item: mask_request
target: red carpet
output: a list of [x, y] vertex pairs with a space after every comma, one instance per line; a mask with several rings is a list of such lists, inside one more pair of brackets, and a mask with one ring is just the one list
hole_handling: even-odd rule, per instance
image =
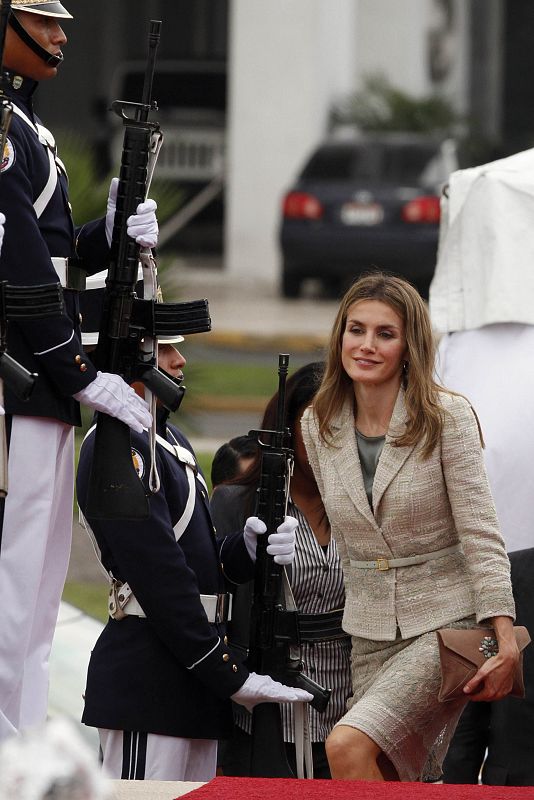
[[414, 783], [377, 783], [353, 781], [343, 781], [247, 778], [216, 777], [213, 781], [183, 796], [196, 800], [323, 800], [407, 800], [534, 800], [534, 787], [514, 787], [428, 784]]

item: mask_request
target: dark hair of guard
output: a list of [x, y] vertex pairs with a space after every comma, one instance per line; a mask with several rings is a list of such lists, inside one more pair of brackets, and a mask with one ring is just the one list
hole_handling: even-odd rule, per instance
[[242, 457], [248, 459], [256, 457], [258, 450], [258, 444], [256, 439], [248, 435], [242, 435], [233, 438], [228, 442], [220, 446], [214, 455], [211, 468], [211, 482], [213, 488], [222, 483], [225, 483], [239, 477], [241, 473], [239, 462]]

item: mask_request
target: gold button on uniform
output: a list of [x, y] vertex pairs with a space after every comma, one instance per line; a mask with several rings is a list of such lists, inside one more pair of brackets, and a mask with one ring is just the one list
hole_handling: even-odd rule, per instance
[[232, 670], [234, 671], [235, 674], [238, 670], [238, 668], [236, 664], [233, 664], [232, 666]]
[[228, 637], [225, 635], [223, 639], [225, 645], [229, 644], [228, 643]]
[[222, 660], [226, 662], [229, 661], [230, 657], [229, 654], [225, 653], [224, 653], [222, 657]]
[[76, 364], [81, 364], [82, 360], [82, 358], [80, 354], [76, 355], [74, 359]]
[[87, 365], [85, 363], [81, 363], [79, 368], [81, 372], [83, 372], [87, 371]]

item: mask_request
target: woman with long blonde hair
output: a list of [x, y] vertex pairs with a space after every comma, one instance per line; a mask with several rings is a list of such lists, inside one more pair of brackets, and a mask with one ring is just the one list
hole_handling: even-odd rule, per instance
[[[333, 778], [373, 780], [439, 780], [442, 761], [459, 716], [468, 699], [478, 701], [498, 699], [511, 691], [513, 672], [519, 657], [513, 633], [514, 606], [509, 577], [509, 567], [483, 465], [481, 436], [476, 416], [466, 399], [439, 386], [434, 379], [434, 341], [427, 308], [415, 289], [404, 279], [374, 272], [357, 280], [342, 299], [332, 332], [324, 377], [316, 397], [302, 418], [303, 438], [342, 559], [346, 594], [343, 628], [352, 636], [352, 695], [346, 712], [327, 739], [326, 749]], [[466, 685], [463, 698], [447, 703], [439, 703], [440, 671], [436, 630], [444, 627], [473, 628], [482, 623], [493, 626], [499, 649]]]

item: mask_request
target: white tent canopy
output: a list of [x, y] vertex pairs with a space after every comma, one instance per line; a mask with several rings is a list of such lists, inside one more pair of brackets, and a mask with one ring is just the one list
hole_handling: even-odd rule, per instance
[[437, 269], [430, 290], [430, 310], [434, 328], [442, 334], [436, 367], [437, 378], [444, 386], [464, 394], [471, 402], [478, 415], [486, 443], [485, 460], [502, 533], [509, 551], [534, 546], [534, 468], [532, 460], [534, 449], [534, 148], [513, 156], [476, 168], [454, 172], [450, 180], [448, 195], [444, 202]]
[[429, 305], [434, 326], [440, 333], [467, 330], [494, 323], [515, 322], [534, 324], [534, 148], [475, 168], [456, 171], [451, 174], [447, 195], [442, 199], [442, 219], [437, 267], [430, 289]]

